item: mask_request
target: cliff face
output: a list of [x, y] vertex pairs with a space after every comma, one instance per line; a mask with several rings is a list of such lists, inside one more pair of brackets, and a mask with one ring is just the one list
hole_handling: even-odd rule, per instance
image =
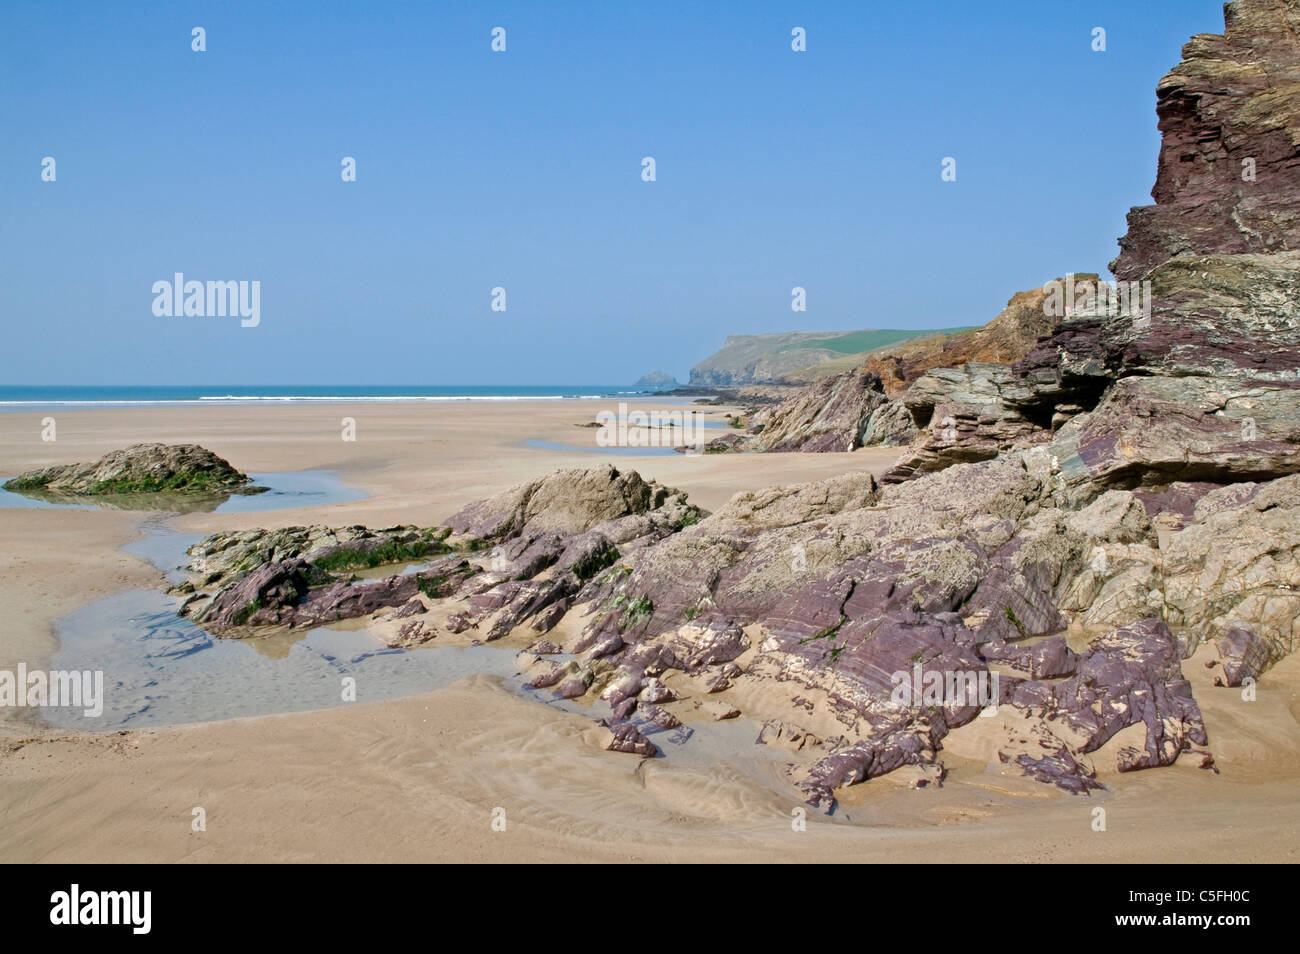
[[838, 356], [835, 352], [815, 347], [814, 343], [832, 337], [830, 333], [790, 333], [786, 334], [729, 335], [720, 350], [692, 367], [689, 378], [690, 385], [696, 387], [731, 387], [776, 381], [784, 374], [804, 367], [833, 359]]
[[[865, 368], [879, 375], [887, 395], [896, 396], [911, 386], [925, 373], [936, 368], [956, 368], [968, 362], [1011, 363], [1024, 357], [1041, 338], [1051, 334], [1059, 327], [1060, 319], [1051, 315], [1045, 307], [1046, 292], [1041, 287], [1016, 293], [1000, 313], [984, 326], [949, 336], [935, 336], [895, 346], [868, 357]], [[1089, 273], [1075, 275], [1078, 281], [1097, 281], [1098, 275]]]
[[868, 329], [848, 332], [795, 332], [778, 334], [732, 335], [726, 339], [723, 348], [692, 368], [689, 383], [695, 387], [733, 387], [780, 382], [789, 375], [831, 362], [842, 364], [853, 355], [923, 337], [943, 337], [935, 331], [887, 329]]
[[1300, 249], [1300, 6], [1293, 0], [1235, 0], [1225, 6], [1226, 33], [1197, 35], [1183, 49], [1183, 60], [1157, 86], [1157, 110], [1162, 141], [1152, 205], [1130, 210], [1128, 234], [1120, 241], [1121, 253], [1110, 267], [1119, 280], [1137, 280], [1168, 259], [1190, 254], [1272, 252]]

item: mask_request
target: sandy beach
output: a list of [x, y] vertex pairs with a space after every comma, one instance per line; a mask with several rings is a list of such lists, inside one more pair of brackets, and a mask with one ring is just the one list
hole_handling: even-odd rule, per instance
[[[1117, 776], [1110, 751], [1131, 741], [1124, 731], [1095, 755], [1105, 792], [1080, 798], [1016, 777], [999, 767], [980, 719], [943, 740], [950, 775], [941, 789], [915, 790], [888, 776], [843, 792], [853, 824], [807, 812], [806, 831], [791, 823], [799, 804], [780, 789], [727, 763], [675, 765], [602, 750], [592, 721], [520, 698], [486, 675], [421, 695], [314, 711], [116, 733], [70, 733], [40, 728], [8, 709], [0, 721], [0, 859], [7, 862], [404, 861], [1107, 861], [1295, 861], [1300, 751], [1300, 659], [1287, 658], [1260, 679], [1257, 701], [1243, 702], [1239, 691], [1213, 687], [1202, 649], [1183, 665], [1205, 717], [1218, 774], [1185, 757], [1172, 767]], [[849, 453], [616, 456], [527, 445], [527, 440], [594, 448], [593, 416], [611, 402], [544, 402], [200, 406], [56, 411], [58, 441], [41, 442], [41, 413], [0, 413], [0, 473], [11, 475], [50, 464], [89, 460], [136, 442], [198, 443], [250, 473], [329, 469], [368, 498], [324, 507], [241, 514], [191, 513], [168, 523], [186, 533], [304, 524], [435, 525], [466, 504], [554, 470], [611, 463], [686, 491], [693, 502], [712, 511], [738, 491], [821, 478], [851, 470], [881, 472], [897, 458], [898, 449], [876, 448]], [[0, 509], [0, 668], [43, 666], [57, 648], [53, 624], [68, 613], [122, 589], [162, 586], [157, 569], [123, 550], [157, 514], [99, 509]], [[355, 419], [356, 441], [341, 440], [344, 417]], [[206, 831], [191, 830], [196, 807], [206, 812]], [[1093, 830], [1097, 807], [1105, 808], [1106, 831]], [[729, 408], [707, 408], [709, 420], [721, 421]]]

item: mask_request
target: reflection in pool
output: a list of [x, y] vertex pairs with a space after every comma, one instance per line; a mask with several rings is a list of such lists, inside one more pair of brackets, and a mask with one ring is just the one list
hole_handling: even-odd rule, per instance
[[100, 731], [317, 709], [344, 704], [344, 677], [354, 678], [356, 702], [372, 701], [414, 694], [443, 686], [476, 672], [511, 677], [517, 650], [485, 646], [449, 647], [408, 651], [388, 649], [364, 630], [321, 628], [284, 633], [254, 640], [217, 639], [177, 613], [178, 600], [159, 591], [135, 590], [114, 595], [62, 618], [55, 628], [61, 646], [49, 664], [54, 669], [104, 671], [104, 709], [99, 718], [86, 718], [78, 708], [41, 710], [46, 720], [61, 727]]
[[[104, 711], [98, 718], [86, 718], [80, 709], [45, 708], [41, 714], [52, 724], [70, 728], [97, 730], [202, 721], [343, 705], [342, 678], [355, 679], [357, 701], [384, 699], [426, 691], [473, 673], [513, 674], [514, 650], [482, 647], [430, 649], [412, 653], [389, 649], [354, 623], [246, 640], [219, 640], [178, 613], [179, 599], [158, 589], [129, 590], [98, 601], [61, 619], [55, 628], [61, 646], [50, 662], [50, 669], [104, 671]], [[345, 502], [364, 498], [366, 493], [343, 485], [331, 471], [307, 471], [252, 475], [268, 492], [210, 502], [215, 512], [253, 512]], [[156, 516], [141, 524], [146, 535], [122, 548], [152, 562], [172, 584], [182, 580], [187, 548], [202, 539], [202, 534], [179, 533]], [[51, 506], [40, 502], [8, 506]]]

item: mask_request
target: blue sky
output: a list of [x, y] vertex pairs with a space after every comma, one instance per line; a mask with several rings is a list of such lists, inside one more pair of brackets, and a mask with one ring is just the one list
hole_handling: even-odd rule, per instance
[[[1105, 270], [1130, 205], [1149, 203], [1158, 146], [1154, 89], [1193, 32], [1223, 32], [1220, 0], [1042, 0], [795, 3], [171, 3], [5, 1], [0, 7], [0, 294], [5, 326], [0, 384], [618, 384], [660, 367], [681, 377], [732, 333], [981, 324], [1013, 294], [1067, 271]], [[155, 317], [151, 285], [179, 270], [189, 279], [261, 281], [261, 325], [242, 329], [237, 319]], [[790, 311], [791, 287], [807, 288], [807, 312]], [[941, 182], [941, 159], [957, 158], [957, 182]], [[506, 287], [508, 311], [490, 310], [492, 287]], [[356, 157], [357, 182], [340, 180], [342, 157]], [[657, 182], [641, 181], [641, 157], [656, 158]], [[792, 27], [807, 29], [807, 52], [790, 50]], [[506, 28], [507, 52], [489, 49], [494, 26]], [[192, 27], [206, 29], [207, 52], [191, 51]], [[57, 181], [41, 181], [43, 157], [56, 158]], [[1090, 49], [1095, 26], [1106, 28], [1107, 52]]]

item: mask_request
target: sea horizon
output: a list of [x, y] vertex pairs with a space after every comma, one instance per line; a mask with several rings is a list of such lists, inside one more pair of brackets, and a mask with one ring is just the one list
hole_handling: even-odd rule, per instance
[[278, 404], [348, 402], [418, 402], [592, 400], [656, 393], [628, 385], [516, 385], [494, 384], [486, 385], [184, 385], [106, 385], [0, 386], [0, 411], [29, 411], [47, 407], [103, 407], [226, 404]]

